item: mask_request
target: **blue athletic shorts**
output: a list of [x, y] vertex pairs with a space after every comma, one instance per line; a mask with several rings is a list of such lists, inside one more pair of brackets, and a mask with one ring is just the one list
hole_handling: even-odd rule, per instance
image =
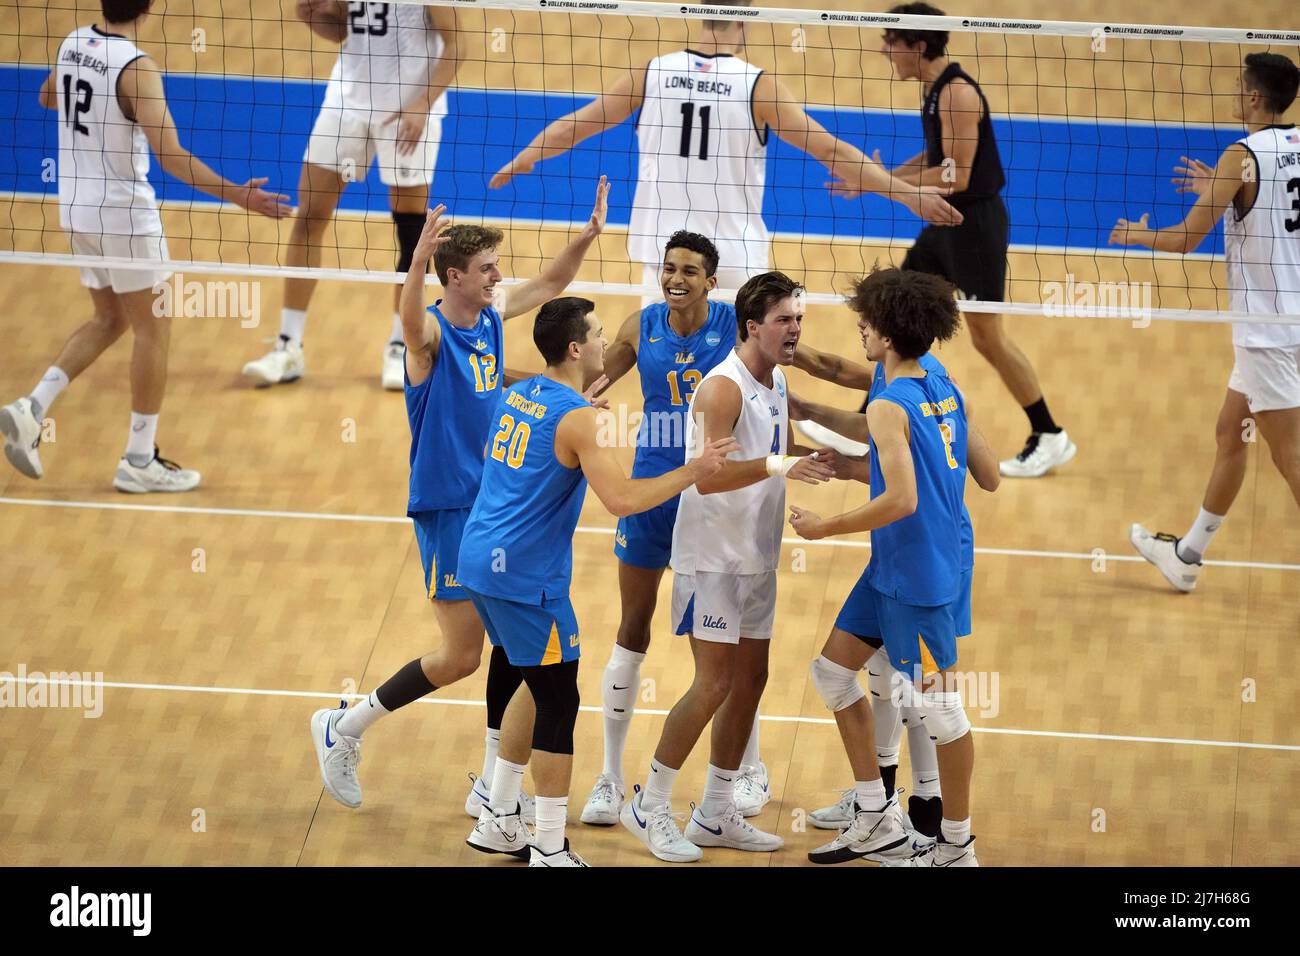
[[539, 605], [516, 602], [482, 594], [466, 588], [465, 593], [472, 602], [484, 624], [491, 644], [504, 648], [510, 664], [517, 666], [541, 666], [577, 660], [580, 656], [579, 632], [575, 613], [568, 595], [544, 601]]
[[957, 600], [947, 605], [924, 607], [905, 604], [883, 595], [867, 584], [865, 571], [846, 600], [835, 622], [835, 627], [861, 638], [876, 638], [882, 640], [894, 667], [917, 678], [954, 666], [957, 661], [957, 636], [970, 630], [969, 574], [965, 575]]
[[424, 572], [426, 590], [430, 599], [457, 601], [469, 599], [469, 595], [457, 578], [458, 559], [464, 530], [471, 508], [423, 511], [415, 513], [412, 517]]
[[679, 500], [675, 497], [647, 511], [623, 517], [618, 522], [616, 530], [614, 553], [624, 563], [637, 567], [656, 570], [668, 567], [670, 562], [673, 531]]

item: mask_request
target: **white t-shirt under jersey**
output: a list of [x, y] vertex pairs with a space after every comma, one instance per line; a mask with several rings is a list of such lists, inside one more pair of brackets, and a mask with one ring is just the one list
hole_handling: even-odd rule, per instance
[[[785, 478], [770, 476], [752, 485], [732, 491], [701, 495], [693, 485], [681, 493], [673, 535], [670, 565], [676, 573], [692, 574], [701, 571], [735, 574], [756, 574], [777, 570], [785, 517]], [[773, 387], [769, 389], [754, 378], [735, 351], [705, 375], [700, 388], [712, 378], [729, 377], [740, 388], [742, 408], [733, 433], [741, 448], [727, 457], [738, 462], [786, 453], [788, 410], [786, 381], [780, 367], [773, 370]], [[688, 414], [686, 430], [687, 459], [699, 456], [701, 440], [693, 414]]]
[[[330, 77], [327, 102], [335, 95], [341, 108], [391, 113], [426, 92], [431, 64], [442, 55], [444, 44], [440, 33], [428, 24], [426, 7], [410, 3], [352, 3], [348, 4], [347, 34]], [[434, 104], [430, 114], [441, 116], [447, 113], [445, 93]]]
[[718, 248], [722, 267], [756, 273], [769, 268], [769, 234], [761, 216], [765, 183], [768, 129], [756, 130], [753, 115], [753, 89], [762, 69], [729, 54], [705, 55], [685, 50], [652, 59], [646, 68], [644, 97], [636, 128], [639, 145], [639, 172], [629, 227], [629, 256], [633, 262], [660, 264], [668, 237], [684, 228], [708, 236]]
[[[1258, 164], [1258, 195], [1251, 209], [1240, 220], [1231, 205], [1224, 218], [1225, 250], [1230, 306], [1236, 312], [1300, 314], [1300, 132], [1295, 125], [1266, 127], [1238, 141], [1252, 152]], [[1235, 346], [1258, 348], [1300, 346], [1300, 325], [1275, 325], [1234, 322], [1233, 339]]]
[[150, 163], [150, 147], [140, 126], [124, 114], [117, 97], [119, 77], [126, 66], [145, 55], [133, 42], [119, 35], [106, 33], [92, 25], [73, 30], [60, 45], [54, 67], [58, 130], [58, 189], [61, 227], [75, 233], [123, 237], [161, 234], [162, 227], [154, 191], [147, 179]]

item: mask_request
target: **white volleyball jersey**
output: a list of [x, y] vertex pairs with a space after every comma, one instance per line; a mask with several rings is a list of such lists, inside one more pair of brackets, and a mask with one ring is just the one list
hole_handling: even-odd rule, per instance
[[[442, 55], [444, 44], [440, 33], [427, 23], [426, 7], [409, 3], [376, 3], [352, 2], [347, 4], [347, 35], [330, 78], [330, 84], [343, 108], [391, 113], [426, 92], [433, 61]], [[447, 115], [445, 93], [434, 104], [430, 114]]]
[[721, 266], [755, 273], [768, 270], [770, 236], [761, 216], [765, 183], [768, 129], [757, 130], [753, 113], [753, 89], [762, 69], [729, 54], [705, 55], [686, 50], [654, 58], [647, 67], [643, 102], [636, 127], [639, 144], [639, 173], [629, 227], [629, 257], [635, 262], [659, 265], [668, 237], [682, 228], [705, 235], [718, 247]]
[[[701, 495], [693, 485], [682, 491], [674, 527], [670, 565], [675, 572], [690, 574], [703, 571], [737, 574], [754, 574], [777, 570], [785, 517], [785, 478], [770, 476], [754, 484], [732, 491]], [[735, 350], [704, 376], [701, 386], [711, 378], [724, 377], [736, 382], [741, 391], [742, 408], [733, 433], [741, 448], [728, 456], [730, 460], [746, 461], [786, 452], [788, 423], [787, 389], [782, 369], [773, 369], [773, 388], [767, 388], [753, 377]], [[687, 459], [699, 456], [701, 439], [693, 415], [688, 413], [686, 431]]]
[[[1235, 311], [1300, 314], [1300, 132], [1295, 125], [1266, 127], [1238, 141], [1253, 153], [1258, 165], [1258, 195], [1251, 209], [1241, 218], [1231, 206], [1224, 217], [1225, 250], [1230, 306]], [[1269, 325], [1234, 322], [1233, 345], [1248, 347], [1285, 347], [1300, 345], [1300, 325]]]
[[57, 99], [58, 145], [58, 187], [61, 226], [73, 232], [107, 236], [135, 236], [160, 234], [162, 226], [153, 189], [147, 181], [151, 151], [141, 127], [124, 113], [116, 96], [121, 70], [145, 54], [129, 40], [88, 25], [72, 32], [60, 45], [54, 67], [54, 87]]

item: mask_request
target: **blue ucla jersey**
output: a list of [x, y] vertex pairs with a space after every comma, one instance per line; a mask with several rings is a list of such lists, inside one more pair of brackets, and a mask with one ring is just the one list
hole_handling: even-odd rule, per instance
[[[963, 560], [963, 495], [966, 472], [967, 433], [963, 401], [947, 377], [928, 371], [924, 378], [899, 377], [883, 385], [883, 369], [877, 369], [882, 385], [873, 400], [891, 401], [907, 413], [918, 504], [912, 515], [871, 531], [872, 555], [866, 572], [867, 582], [877, 591], [901, 603], [918, 606], [936, 606], [950, 603], [958, 597]], [[885, 491], [875, 439], [871, 437], [871, 495], [874, 499]]]
[[680, 337], [669, 324], [670, 311], [666, 302], [654, 303], [641, 311], [637, 366], [642, 388], [644, 417], [638, 431], [632, 478], [660, 476], [685, 464], [685, 424], [692, 395], [705, 375], [729, 355], [734, 348], [737, 332], [735, 306], [724, 302], [709, 301], [706, 323], [688, 338]]
[[[962, 507], [961, 526], [962, 571], [970, 571], [974, 566], [973, 526], [963, 499]], [[927, 352], [918, 359], [919, 365], [929, 373], [945, 377], [949, 376], [945, 367], [932, 353]], [[876, 397], [885, 386], [885, 373], [883, 363], [878, 363], [873, 375], [868, 395], [868, 402]]]
[[474, 327], [460, 328], [450, 323], [435, 304], [428, 309], [439, 321], [441, 335], [437, 360], [429, 376], [420, 385], [405, 384], [405, 399], [412, 438], [408, 515], [424, 511], [471, 507], [476, 497], [482, 475], [485, 445], [501, 390], [500, 375], [503, 359], [502, 316], [493, 308], [483, 308]]
[[475, 593], [533, 605], [568, 595], [572, 569], [572, 540], [585, 495], [586, 481], [581, 469], [564, 467], [555, 456], [554, 443], [559, 422], [568, 412], [591, 405], [582, 395], [567, 386], [540, 375], [517, 383], [507, 390], [495, 409], [481, 487], [463, 533], [458, 570], [460, 582]]

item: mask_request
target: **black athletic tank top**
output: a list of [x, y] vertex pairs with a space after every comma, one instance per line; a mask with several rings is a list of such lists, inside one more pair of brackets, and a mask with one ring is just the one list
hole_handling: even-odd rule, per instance
[[994, 134], [988, 103], [977, 82], [953, 61], [935, 81], [923, 104], [922, 113], [922, 124], [926, 148], [926, 166], [940, 166], [944, 160], [942, 123], [938, 112], [940, 95], [948, 83], [959, 77], [969, 83], [978, 94], [983, 109], [978, 128], [978, 143], [967, 189], [947, 197], [953, 206], [960, 209], [965, 204], [996, 196], [1005, 184], [1005, 178]]

